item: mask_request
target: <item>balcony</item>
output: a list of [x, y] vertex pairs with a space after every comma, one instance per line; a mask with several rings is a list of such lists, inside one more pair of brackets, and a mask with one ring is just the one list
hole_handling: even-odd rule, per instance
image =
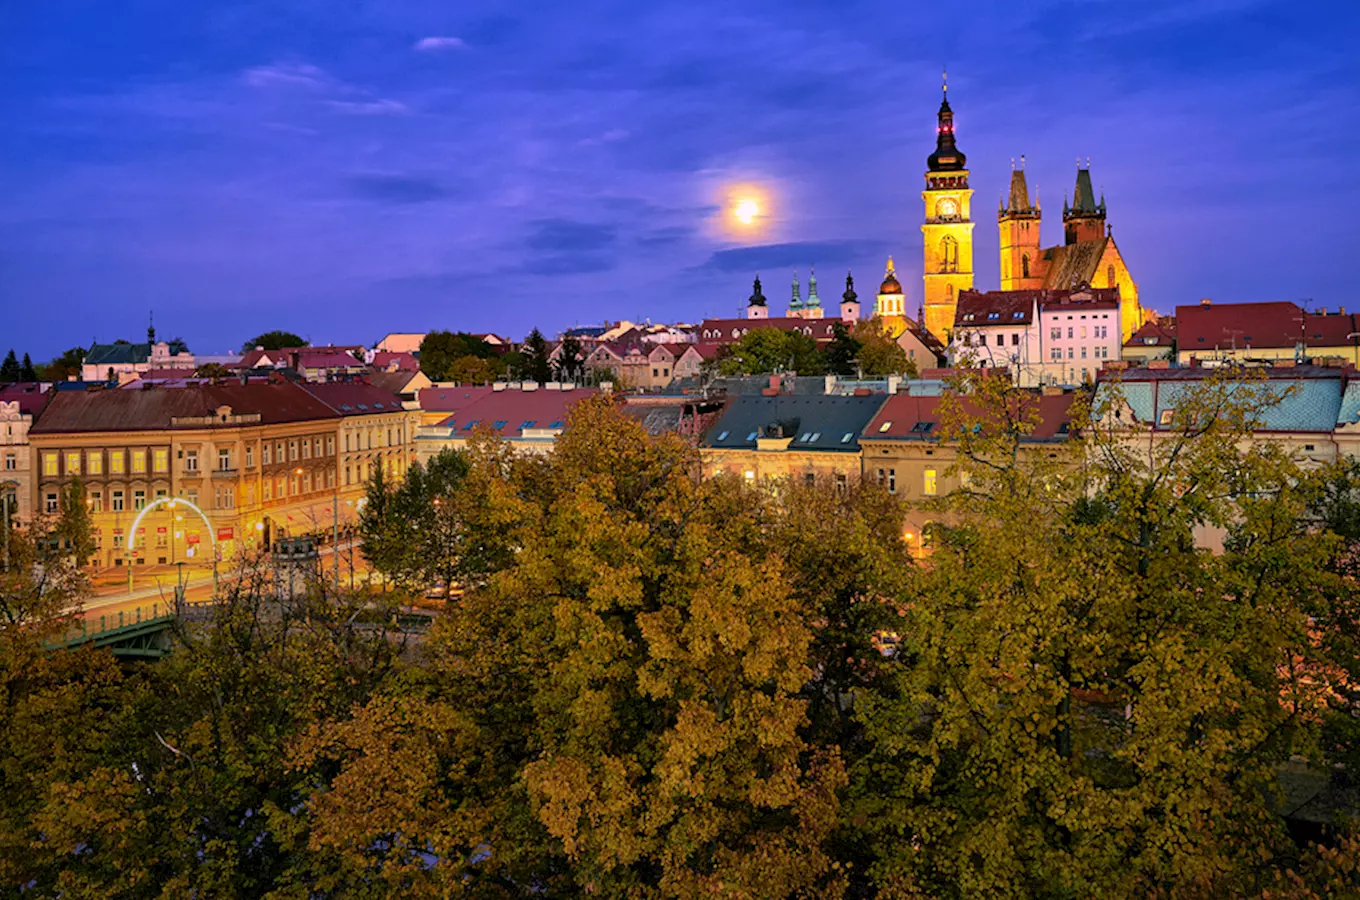
[[225, 468], [219, 467], [212, 470], [212, 478], [236, 478], [239, 474], [239, 470], [235, 468]]

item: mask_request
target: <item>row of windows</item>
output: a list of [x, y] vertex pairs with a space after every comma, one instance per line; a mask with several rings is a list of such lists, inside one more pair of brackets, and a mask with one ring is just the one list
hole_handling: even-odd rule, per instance
[[[1105, 359], [1109, 358], [1108, 347], [1104, 346], [1097, 346], [1091, 349], [1091, 355], [1097, 359]], [[1064, 353], [1063, 348], [1051, 348], [1050, 355], [1051, 361], [1059, 361], [1064, 359]], [[1076, 358], [1074, 354], [1075, 348], [1069, 346], [1066, 350], [1066, 359], [1070, 360]], [[1081, 359], [1088, 359], [1088, 347], [1082, 346], [1079, 354]]]
[[[885, 486], [890, 494], [897, 494], [897, 480], [895, 468], [878, 468], [876, 472], [877, 482], [880, 486]], [[922, 493], [926, 496], [937, 496], [938, 486], [937, 470], [929, 468], [924, 470], [923, 475]]]
[[[344, 439], [344, 452], [351, 452], [371, 449], [375, 447], [396, 446], [404, 443], [402, 429], [399, 425], [395, 429], [391, 427], [385, 429], [368, 429], [362, 432], [346, 432]], [[351, 436], [354, 440], [351, 447]]]
[[[146, 474], [150, 463], [150, 471], [161, 474], [169, 472], [169, 449], [157, 448], [148, 453], [146, 449], [98, 451], [71, 450], [62, 452], [52, 451], [43, 452], [42, 475], [52, 477], [59, 476], [64, 462], [65, 475], [77, 475], [84, 474], [97, 476], [105, 474], [105, 457], [107, 456], [107, 472], [112, 475], [133, 474]], [[11, 468], [7, 457], [6, 468]]]
[[[1092, 337], [1099, 338], [1108, 338], [1108, 326], [1092, 326]], [[1054, 340], [1061, 340], [1063, 337], [1063, 328], [1058, 326], [1050, 327], [1050, 338]], [[1079, 326], [1079, 337], [1083, 339], [1087, 337], [1087, 326]], [[1074, 327], [1070, 326], [1066, 330], [1066, 336], [1069, 340], [1074, 338]]]

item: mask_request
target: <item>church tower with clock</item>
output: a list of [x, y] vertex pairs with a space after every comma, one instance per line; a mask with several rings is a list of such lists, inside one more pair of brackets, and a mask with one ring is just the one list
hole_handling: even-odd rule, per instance
[[922, 194], [925, 206], [925, 220], [922, 228], [924, 239], [924, 328], [947, 345], [954, 323], [958, 294], [974, 286], [971, 199], [965, 155], [956, 148], [952, 110], [948, 101], [946, 84], [945, 94], [938, 112], [936, 151], [929, 156], [925, 190]]

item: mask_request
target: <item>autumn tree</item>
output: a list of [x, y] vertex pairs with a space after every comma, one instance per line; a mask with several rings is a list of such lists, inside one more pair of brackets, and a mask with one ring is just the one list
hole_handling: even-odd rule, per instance
[[433, 381], [457, 380], [454, 370], [456, 364], [468, 357], [488, 361], [489, 366], [498, 359], [495, 348], [481, 338], [464, 332], [441, 331], [431, 331], [423, 338], [419, 352], [422, 372]]
[[86, 353], [85, 348], [75, 347], [69, 349], [46, 365], [42, 367], [40, 372], [41, 380], [48, 381], [67, 381], [71, 376], [80, 376]]
[[864, 376], [875, 377], [898, 374], [916, 377], [917, 371], [915, 364], [907, 357], [906, 353], [896, 341], [881, 318], [877, 316], [861, 321], [854, 326], [853, 336], [859, 344], [856, 359]]
[[197, 366], [194, 372], [195, 377], [218, 379], [227, 377], [231, 375], [231, 370], [219, 363], [207, 363]]
[[[1102, 395], [1091, 426], [1064, 444], [1031, 442], [1043, 399], [976, 373], [959, 385], [968, 399], [946, 398], [939, 431], [954, 443], [969, 487], [941, 501], [937, 549], [902, 610], [900, 666], [891, 690], [864, 693], [857, 706], [873, 749], [854, 794], [876, 856], [873, 879], [893, 895], [1077, 896], [1242, 895], [1261, 890], [1261, 860], [1289, 861], [1293, 850], [1269, 804], [1279, 762], [1314, 743], [1322, 697], [1298, 670], [1324, 662], [1309, 632], [1310, 615], [1340, 588], [1324, 567], [1335, 546], [1301, 518], [1310, 490], [1307, 475], [1274, 444], [1242, 441], [1271, 399], [1226, 379], [1211, 379], [1180, 394], [1169, 431], [1132, 430], [1117, 387]], [[1224, 553], [1218, 557], [1196, 549], [1196, 533], [1207, 526], [1226, 530]]]

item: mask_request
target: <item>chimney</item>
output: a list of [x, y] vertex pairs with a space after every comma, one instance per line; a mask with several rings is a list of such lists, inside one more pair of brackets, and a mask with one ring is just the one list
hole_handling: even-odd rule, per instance
[[1212, 303], [1211, 298], [1201, 298], [1200, 303], [1201, 307], [1206, 309], [1211, 307]]

